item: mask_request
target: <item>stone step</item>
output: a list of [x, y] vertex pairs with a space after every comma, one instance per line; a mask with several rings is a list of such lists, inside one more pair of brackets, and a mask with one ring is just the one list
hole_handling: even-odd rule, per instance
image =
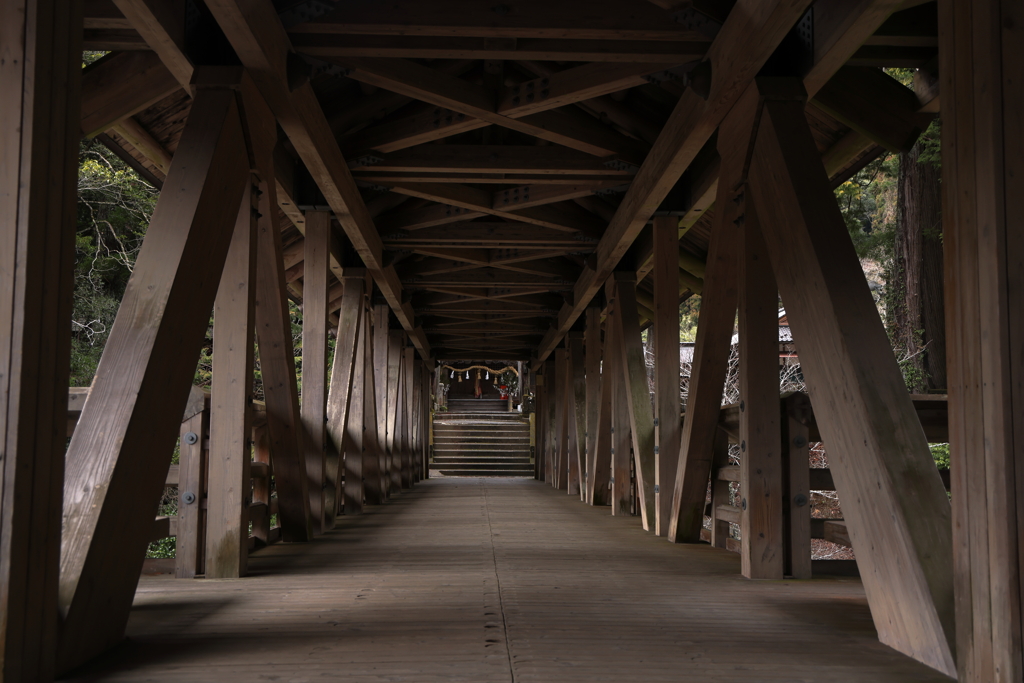
[[502, 444], [498, 445], [483, 443], [450, 443], [446, 444], [434, 444], [434, 453], [447, 452], [454, 452], [475, 451], [501, 453], [516, 452], [529, 452], [530, 448], [529, 443], [509, 444]]
[[432, 463], [441, 464], [457, 464], [462, 463], [485, 464], [521, 464], [530, 462], [530, 458], [529, 454], [519, 454], [514, 456], [502, 458], [497, 458], [486, 456], [476, 456], [470, 455], [456, 456], [450, 455], [438, 456], [434, 456]]
[[522, 443], [529, 445], [529, 434], [525, 434], [521, 436], [490, 436], [483, 434], [434, 434], [434, 443], [467, 443], [471, 441], [474, 443], [493, 443], [497, 444]]

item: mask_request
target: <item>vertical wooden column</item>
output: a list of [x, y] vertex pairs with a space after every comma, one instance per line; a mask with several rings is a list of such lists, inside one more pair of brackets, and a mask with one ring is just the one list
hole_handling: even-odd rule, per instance
[[551, 462], [551, 482], [555, 489], [567, 489], [568, 461], [568, 416], [566, 408], [568, 357], [568, 351], [564, 349], [556, 349], [555, 354], [555, 439]]
[[535, 432], [534, 465], [534, 479], [543, 481], [543, 463], [545, 428], [544, 419], [546, 404], [546, 380], [543, 371], [545, 365], [541, 363], [539, 371], [535, 376], [535, 399], [534, 403], [535, 415], [534, 428]]
[[367, 342], [369, 321], [362, 294], [363, 281], [346, 281], [346, 286], [352, 288], [352, 297], [359, 291], [358, 306], [353, 305], [353, 313], [359, 320], [351, 326], [356, 328], [353, 350], [353, 361], [351, 385], [347, 410], [348, 414], [343, 426], [344, 510], [346, 515], [362, 514], [365, 494], [365, 479], [364, 474], [366, 430], [365, 408], [370, 386], [367, 381], [367, 356], [370, 352]]
[[1022, 631], [1024, 564], [1020, 536], [1024, 521], [1024, 424], [1021, 419], [1024, 351], [1024, 244], [1020, 232], [1024, 219], [1024, 141], [1019, 120], [1024, 98], [1021, 66], [1024, 62], [1024, 18], [1020, 4], [1011, 0], [945, 0], [939, 3], [943, 211], [949, 417], [957, 638], [956, 649], [960, 682], [1017, 681], [1024, 678]]
[[415, 408], [417, 404], [416, 397], [419, 392], [419, 375], [415, 358], [415, 347], [409, 346], [403, 349], [403, 372], [405, 391], [404, 409], [403, 413], [405, 436], [402, 458], [401, 483], [403, 489], [410, 489], [416, 480], [414, 474], [414, 460], [413, 455], [418, 436], [415, 416], [417, 415]]
[[783, 466], [784, 498], [785, 566], [784, 573], [796, 579], [806, 579], [812, 576], [810, 525], [809, 439], [806, 418], [810, 411], [810, 403], [805, 393], [794, 393], [781, 400], [781, 437]]
[[389, 330], [387, 338], [387, 379], [386, 392], [387, 458], [388, 468], [389, 490], [393, 495], [401, 492], [401, 478], [400, 469], [401, 445], [398, 420], [399, 416], [399, 406], [401, 402], [401, 363], [403, 340], [404, 333], [400, 330]]
[[741, 571], [746, 578], [782, 579], [784, 567], [783, 490], [779, 397], [778, 296], [774, 276], [758, 223], [754, 203], [748, 199], [744, 201], [742, 259], [739, 274], [738, 308], [740, 417]]
[[207, 451], [204, 446], [209, 430], [208, 412], [204, 409], [182, 422], [180, 431], [179, 452], [179, 483], [178, 532], [176, 537], [175, 574], [176, 578], [192, 578], [205, 571], [205, 537], [207, 512], [202, 508], [207, 488]]
[[643, 528], [648, 531], [655, 531], [655, 496], [654, 492], [655, 456], [655, 441], [652, 406], [648, 386], [645, 360], [638, 320], [635, 286], [636, 273], [619, 271], [613, 274], [615, 285], [615, 324], [617, 328], [621, 363], [619, 367], [624, 381], [634, 457], [638, 496], [638, 506], [641, 512]]
[[586, 393], [587, 389], [585, 371], [584, 336], [582, 332], [569, 332], [568, 337], [571, 371], [567, 379], [570, 383], [569, 399], [570, 403], [570, 424], [572, 447], [570, 451], [570, 472], [569, 495], [578, 494], [584, 501], [586, 489], [583, 478], [586, 468], [586, 412], [587, 406]]
[[587, 410], [586, 425], [587, 445], [586, 450], [587, 456], [586, 501], [591, 505], [607, 505], [609, 499], [610, 457], [610, 393], [607, 378], [601, 376], [602, 350], [600, 308], [592, 305], [586, 311], [586, 390]]
[[96, 372], [92, 387], [66, 456], [59, 607], [64, 620], [58, 657], [58, 671], [67, 671], [121, 640], [147, 548], [152, 522], [149, 514], [158, 504], [208, 322], [244, 188], [249, 181], [249, 165], [234, 91], [221, 86], [198, 90], [164, 187], [181, 189], [162, 193]]
[[302, 317], [302, 376], [301, 415], [304, 428], [305, 464], [309, 490], [310, 512], [314, 534], [322, 534], [326, 528], [326, 516], [324, 487], [326, 480], [326, 434], [325, 423], [327, 392], [327, 343], [328, 287], [330, 229], [330, 213], [323, 211], [307, 211], [305, 215], [304, 263]]
[[720, 126], [718, 141], [721, 166], [699, 316], [672, 503], [672, 511], [667, 538], [674, 542], [699, 543], [713, 455], [714, 440], [720, 414], [723, 389], [727, 368], [738, 296], [738, 258], [741, 236], [736, 199], [752, 132], [757, 103], [756, 93], [748, 90]]
[[380, 486], [383, 499], [387, 498], [390, 480], [387, 448], [388, 440], [388, 400], [389, 310], [387, 304], [377, 304], [372, 307], [373, 314], [372, 341], [373, 377], [375, 403], [375, 421], [368, 424], [376, 428], [376, 443], [380, 450], [376, 454], [378, 461], [378, 475], [382, 480]]
[[47, 0], [14, 0], [0, 5], [0, 122], [0, 330], [0, 548], [0, 679], [7, 681], [52, 681], [59, 628], [57, 602], [70, 348], [70, 326], [74, 271], [77, 148], [79, 140], [82, 3]]
[[430, 451], [434, 441], [433, 406], [431, 397], [437, 389], [436, 371], [432, 361], [423, 360], [423, 403], [420, 408], [423, 416], [423, 439], [420, 445], [422, 452], [420, 458], [421, 476], [424, 480], [430, 478]]
[[800, 353], [801, 364], [821, 436], [830, 449], [830, 465], [876, 628], [882, 642], [951, 676], [957, 673], [953, 658], [954, 622], [951, 519], [949, 501], [929, 450], [925, 435], [905, 385], [803, 113], [802, 86], [797, 81], [773, 82], [758, 83], [764, 101], [750, 168], [749, 187], [757, 208], [771, 261]]
[[208, 578], [236, 578], [245, 575], [248, 552], [249, 519], [248, 506], [251, 501], [251, 410], [253, 386], [255, 271], [256, 267], [256, 193], [255, 176], [243, 195], [214, 307], [213, 352], [211, 394], [205, 573]]
[[632, 489], [630, 470], [630, 453], [631, 433], [629, 419], [627, 391], [622, 368], [621, 332], [616, 319], [615, 279], [609, 279], [606, 289], [609, 294], [609, 313], [606, 319], [605, 364], [603, 383], [607, 383], [609, 387], [611, 418], [609, 446], [611, 461], [611, 495], [612, 515], [631, 515]]
[[[379, 356], [375, 347], [377, 339], [382, 336], [386, 340], [386, 328], [383, 334], [372, 328], [369, 311], [364, 324], [364, 341], [366, 352], [364, 359], [364, 427], [362, 448], [363, 458], [363, 485], [366, 504], [382, 504], [386, 499], [385, 471], [382, 462], [382, 451], [385, 445], [381, 438], [386, 438], [382, 420], [378, 419], [379, 395], [375, 387]], [[386, 343], [382, 350], [386, 353]]]
[[[359, 336], [362, 332], [364, 269], [346, 268], [342, 277], [343, 291], [327, 407], [327, 430], [334, 449], [340, 455], [335, 469], [329, 467], [326, 473], [327, 484], [333, 486], [336, 492], [333, 510], [327, 510], [327, 524], [329, 528], [334, 517], [342, 511], [342, 475], [348, 480], [348, 474], [342, 461], [346, 459], [348, 439], [352, 432], [349, 417], [355, 405], [359, 406], [358, 428], [361, 443], [362, 417], [361, 411], [362, 391], [361, 381], [357, 386], [355, 379], [357, 372], [361, 378], [361, 359], [358, 355], [359, 347]], [[360, 456], [358, 476], [361, 480], [361, 460]], [[361, 507], [361, 488], [358, 501]]]
[[286, 293], [274, 160], [274, 150], [277, 144], [277, 122], [251, 81], [245, 76], [241, 90], [252, 147], [261, 178], [259, 200], [256, 302], [255, 314], [258, 346], [271, 448], [274, 455], [274, 472], [283, 540], [295, 542], [310, 540], [312, 534], [302, 429], [289, 310]]
[[653, 232], [654, 246], [655, 318], [653, 328], [655, 359], [656, 443], [657, 447], [655, 461], [656, 536], [666, 536], [671, 515], [673, 489], [677, 470], [681, 429], [680, 420], [679, 305], [679, 237], [678, 218], [674, 216], [659, 216], [654, 219]]

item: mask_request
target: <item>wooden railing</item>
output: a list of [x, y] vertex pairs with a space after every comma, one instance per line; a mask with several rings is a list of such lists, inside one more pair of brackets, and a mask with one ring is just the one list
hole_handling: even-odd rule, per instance
[[[182, 419], [179, 438], [179, 463], [169, 465], [164, 487], [178, 489], [178, 507], [176, 516], [155, 516], [150, 541], [176, 536], [176, 548], [173, 571], [178, 578], [192, 578], [205, 572], [206, 515], [208, 488], [210, 394], [199, 387], [193, 387]], [[278, 513], [278, 502], [273, 490], [273, 472], [264, 402], [254, 401], [252, 405], [252, 426], [253, 460], [250, 466], [252, 489], [248, 511], [251, 526], [248, 549], [252, 551], [281, 540], [281, 525], [272, 526], [273, 516]], [[69, 388], [68, 437], [72, 436], [89, 392], [89, 387]]]
[[[810, 468], [808, 453], [809, 444], [822, 441], [808, 396], [800, 392], [785, 395], [780, 398], [782, 433], [781, 453], [785, 482], [788, 488], [783, 503], [786, 533], [787, 574], [794, 564], [810, 559], [810, 539], [821, 539], [849, 547], [853, 547], [844, 520], [809, 517], [811, 491], [836, 491], [831, 471], [827, 468]], [[722, 406], [719, 422], [719, 432], [715, 444], [712, 469], [711, 502], [705, 507], [705, 515], [711, 518], [711, 528], [702, 530], [701, 538], [715, 546], [740, 553], [741, 541], [731, 537], [730, 524], [740, 525], [740, 536], [747, 532], [742, 527], [741, 508], [731, 503], [729, 485], [740, 481], [740, 466], [729, 464], [729, 445], [739, 443], [740, 417], [740, 404]], [[948, 417], [946, 395], [913, 395], [913, 403], [929, 443], [943, 443], [948, 441]], [[854, 562], [822, 560], [813, 562], [813, 573], [857, 573]], [[939, 473], [947, 490], [950, 485], [949, 471], [940, 469]]]

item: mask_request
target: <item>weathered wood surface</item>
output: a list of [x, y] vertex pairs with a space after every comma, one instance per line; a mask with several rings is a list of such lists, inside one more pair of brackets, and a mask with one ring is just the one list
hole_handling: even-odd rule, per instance
[[327, 396], [327, 336], [329, 251], [331, 214], [321, 211], [306, 211], [302, 321], [302, 386], [300, 411], [304, 429], [305, 466], [309, 489], [310, 513], [314, 534], [321, 534], [326, 528], [325, 484], [326, 480], [326, 432], [325, 423]]
[[569, 420], [573, 446], [570, 452], [570, 494], [577, 493], [585, 500], [586, 483], [584, 479], [586, 468], [587, 421], [586, 417], [587, 403], [586, 399], [587, 387], [585, 375], [586, 370], [583, 333], [572, 332], [568, 336], [571, 373], [569, 379], [571, 386], [570, 404], [571, 408]]
[[623, 380], [633, 448], [634, 469], [638, 498], [637, 502], [644, 530], [655, 532], [655, 439], [652, 407], [648, 387], [646, 367], [637, 313], [635, 273], [616, 272], [615, 277], [615, 314], [613, 323], [616, 327], [617, 341], [619, 348], [619, 373]]
[[248, 164], [235, 94], [229, 89], [211, 88], [200, 91], [168, 180], [189, 190], [161, 196], [98, 368], [92, 389], [67, 453], [59, 603], [64, 620], [58, 668], [66, 670], [120, 641], [131, 601], [132, 589], [142, 565], [153, 520], [138, 511], [157, 507], [199, 353], [244, 187], [248, 180]]
[[80, 98], [81, 2], [9, 1], [0, 6], [0, 148], [0, 488], [0, 681], [50, 681], [54, 673], [55, 650], [60, 626], [57, 609], [64, 460], [74, 262], [75, 186]]
[[653, 331], [655, 360], [655, 407], [657, 452], [655, 458], [655, 507], [656, 513], [655, 534], [666, 537], [671, 516], [672, 499], [677, 468], [681, 435], [680, 422], [676, 417], [680, 411], [679, 309], [678, 225], [679, 219], [675, 216], [659, 216], [654, 219], [653, 233], [654, 243], [654, 279], [655, 291]]
[[253, 396], [255, 278], [256, 268], [256, 238], [257, 179], [253, 178], [244, 191], [214, 305], [213, 352], [210, 421], [210, 454], [207, 473], [208, 481], [206, 543], [206, 575], [210, 578], [230, 578], [244, 576], [248, 551], [251, 447], [251, 407]]
[[742, 519], [741, 550], [742, 572], [747, 578], [782, 579], [784, 570], [783, 485], [779, 398], [778, 292], [753, 201], [747, 198], [742, 205], [743, 221], [738, 290], [738, 326], [740, 410], [740, 479]]
[[[332, 525], [334, 518], [342, 509], [342, 480], [345, 473], [343, 462], [347, 435], [349, 431], [349, 415], [360, 399], [362, 388], [354, 383], [355, 374], [361, 370], [357, 356], [358, 343], [363, 313], [363, 287], [365, 272], [361, 269], [348, 269], [343, 279], [344, 290], [327, 404], [327, 431], [331, 441], [330, 446], [340, 457], [331, 461], [326, 474], [327, 482], [335, 488], [336, 494], [333, 508], [327, 511], [328, 526]], [[359, 423], [361, 432], [361, 412]]]
[[[362, 517], [341, 517], [337, 528], [307, 545], [271, 546], [252, 555], [250, 579], [189, 583], [162, 577], [142, 578], [124, 647], [80, 675], [106, 681], [216, 681], [225, 675], [253, 680], [273, 676], [316, 680], [344, 674], [346, 680], [482, 681], [666, 681], [687, 683], [816, 680], [885, 683], [938, 683], [952, 680], [878, 643], [862, 589], [857, 579], [822, 578], [801, 583], [749, 582], [740, 577], [738, 555], [706, 546], [672, 545], [638, 530], [635, 518], [610, 517], [606, 509], [592, 508], [532, 480], [434, 479]], [[254, 634], [274, 633], [272, 644]], [[209, 606], [197, 617], [197, 605]]]
[[714, 428], [718, 421], [738, 295], [738, 255], [741, 236], [734, 199], [742, 176], [753, 117], [751, 95], [747, 92], [723, 122], [717, 144], [722, 163], [715, 204], [718, 208], [714, 216], [699, 317], [683, 428], [667, 538], [674, 542], [697, 542], [702, 523], [715, 435]]
[[[587, 310], [585, 341], [586, 347], [587, 439], [587, 453], [586, 502], [592, 505], [608, 505], [610, 498], [609, 482], [611, 473], [610, 441], [611, 409], [611, 385], [608, 376], [602, 373], [602, 355], [606, 345], [602, 341], [600, 309], [594, 305]], [[605, 354], [605, 363], [609, 362]]]
[[1020, 532], [1024, 487], [1020, 456], [1024, 435], [1021, 408], [1022, 275], [1021, 219], [1024, 214], [1021, 163], [1022, 138], [1019, 115], [1024, 99], [1020, 68], [1024, 60], [1020, 3], [989, 0], [982, 2], [946, 2], [940, 4], [941, 117], [943, 122], [942, 165], [945, 283], [948, 348], [949, 433], [952, 485], [958, 668], [961, 682], [1020, 680], [1024, 674], [1022, 657]]
[[804, 117], [799, 83], [767, 81], [758, 85], [765, 100], [751, 162], [749, 189], [755, 201], [772, 264], [795, 338], [801, 340], [801, 364], [823, 439], [833, 450], [830, 464], [881, 640], [894, 648], [912, 654], [940, 670], [955, 675], [952, 535], [949, 503], [907, 390], [823, 169], [817, 162], [811, 133]]

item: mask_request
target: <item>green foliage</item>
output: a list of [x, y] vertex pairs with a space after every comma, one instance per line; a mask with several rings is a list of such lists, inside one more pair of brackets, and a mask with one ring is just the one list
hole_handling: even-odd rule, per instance
[[701, 299], [699, 295], [693, 295], [680, 304], [679, 319], [679, 342], [694, 342], [696, 338], [696, 333], [700, 307]]
[[859, 257], [884, 262], [892, 259], [896, 224], [896, 199], [899, 156], [887, 154], [872, 162], [836, 189], [835, 194], [843, 217]]
[[74, 299], [72, 323], [71, 386], [86, 386], [90, 384], [130, 276], [158, 195], [157, 190], [145, 182], [107, 149], [93, 141], [84, 141], [80, 148]]
[[929, 447], [934, 461], [939, 469], [950, 469], [950, 458], [949, 443], [939, 443], [937, 444], [930, 444]]

